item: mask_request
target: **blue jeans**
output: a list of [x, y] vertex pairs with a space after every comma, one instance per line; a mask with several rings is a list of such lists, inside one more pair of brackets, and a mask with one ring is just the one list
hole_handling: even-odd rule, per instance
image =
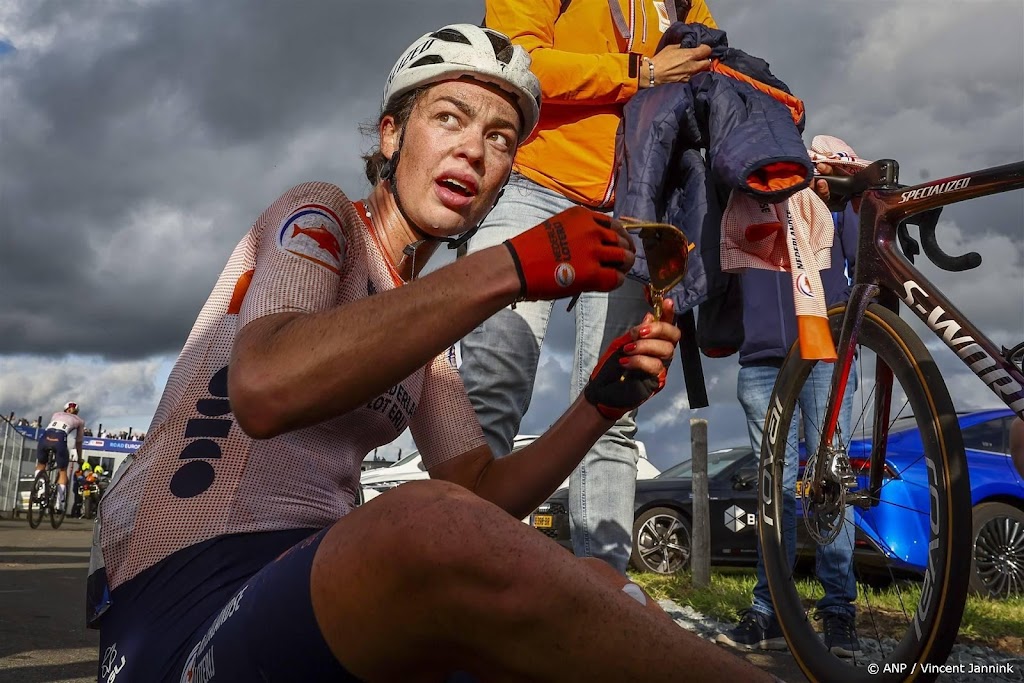
[[[508, 454], [531, 400], [541, 349], [553, 306], [551, 301], [520, 302], [493, 315], [461, 341], [462, 364], [460, 373], [487, 440], [496, 457]], [[634, 410], [616, 422], [596, 443], [570, 477], [569, 512], [573, 548], [577, 556], [597, 557], [624, 573], [630, 555], [638, 448], [634, 440], [636, 427]], [[648, 309], [641, 284], [629, 281], [611, 293], [583, 293], [575, 307], [576, 337], [569, 397], [571, 402], [582, 392], [597, 361], [609, 343], [639, 321]], [[569, 199], [514, 173], [502, 196], [468, 244], [469, 253], [499, 244], [576, 204]]]
[[[824, 590], [824, 596], [816, 603], [820, 611], [846, 612], [852, 615], [855, 611], [856, 583], [853, 571], [854, 526], [852, 506], [847, 505], [844, 526], [831, 545], [816, 548], [816, 574]], [[760, 454], [765, 419], [779, 369], [771, 366], [750, 365], [739, 370], [737, 393], [746, 415], [750, 440], [755, 453]], [[811, 372], [799, 396], [799, 407], [802, 414], [807, 453], [815, 452], [819, 439], [818, 426], [822, 420], [834, 365], [818, 362]], [[796, 520], [795, 490], [800, 460], [794, 445], [798, 443], [798, 422], [795, 418], [791, 424], [783, 476], [783, 538], [790, 565], [794, 564], [796, 551], [796, 525], [804, 522]], [[775, 614], [765, 572], [760, 544], [758, 544], [757, 582], [753, 592], [752, 609], [770, 616]], [[839, 418], [839, 426], [845, 438], [849, 433], [856, 376], [852, 370]]]

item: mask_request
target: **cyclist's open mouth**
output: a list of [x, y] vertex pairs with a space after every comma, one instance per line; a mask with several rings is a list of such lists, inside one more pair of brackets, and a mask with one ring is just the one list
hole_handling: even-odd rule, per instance
[[438, 197], [446, 207], [455, 209], [463, 207], [471, 203], [477, 194], [477, 185], [473, 180], [467, 177], [446, 174], [435, 179], [435, 186]]

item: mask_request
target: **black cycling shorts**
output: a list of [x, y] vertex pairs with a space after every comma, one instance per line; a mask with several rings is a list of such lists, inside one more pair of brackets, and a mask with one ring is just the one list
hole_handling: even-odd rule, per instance
[[98, 681], [215, 683], [286, 682], [359, 682], [334, 658], [317, 625], [310, 598], [310, 577], [313, 558], [327, 530], [306, 529], [219, 537], [176, 552], [110, 593], [111, 604], [102, 619]]

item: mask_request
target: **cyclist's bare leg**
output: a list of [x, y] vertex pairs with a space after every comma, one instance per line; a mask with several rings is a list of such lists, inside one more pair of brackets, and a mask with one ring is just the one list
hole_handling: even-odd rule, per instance
[[446, 482], [431, 481], [407, 483], [367, 503], [337, 523], [321, 542], [311, 573], [311, 597], [319, 626], [330, 648], [346, 668], [363, 680], [437, 681], [456, 669], [475, 673], [490, 681], [553, 680], [678, 680], [682, 674], [694, 680], [773, 681], [773, 677], [675, 625], [651, 600], [645, 607], [621, 590], [626, 578], [614, 572], [614, 578], [591, 561], [579, 560], [547, 538], [464, 489]]

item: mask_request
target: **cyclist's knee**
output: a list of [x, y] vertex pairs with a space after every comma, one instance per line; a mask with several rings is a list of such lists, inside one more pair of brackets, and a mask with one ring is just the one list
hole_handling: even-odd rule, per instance
[[[413, 574], [422, 576], [424, 572], [436, 573], [439, 578], [472, 575], [482, 578], [512, 572], [512, 563], [506, 561], [509, 557], [522, 553], [523, 536], [531, 530], [498, 507], [460, 486], [446, 482], [432, 481], [406, 483], [394, 491], [392, 507], [399, 507], [402, 523], [393, 525], [389, 532], [390, 538], [386, 543], [397, 549], [402, 568]], [[381, 510], [385, 514], [395, 511]]]

